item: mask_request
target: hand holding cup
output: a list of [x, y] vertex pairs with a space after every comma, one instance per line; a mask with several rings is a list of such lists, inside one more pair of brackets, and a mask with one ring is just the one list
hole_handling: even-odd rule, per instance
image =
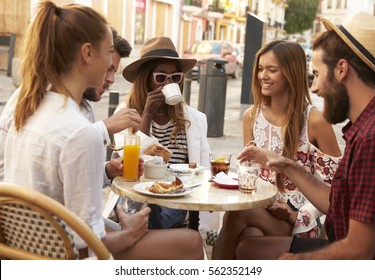
[[172, 106], [176, 105], [181, 102], [182, 98], [182, 97], [179, 84], [177, 83], [170, 83], [163, 86], [162, 91], [165, 97], [165, 103]]

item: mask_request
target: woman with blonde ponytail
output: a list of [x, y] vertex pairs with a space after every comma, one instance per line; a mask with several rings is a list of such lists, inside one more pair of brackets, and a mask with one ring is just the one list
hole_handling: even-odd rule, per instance
[[[325, 182], [330, 183], [337, 168], [341, 155], [337, 140], [331, 125], [324, 119], [323, 114], [312, 105], [308, 90], [306, 57], [302, 47], [297, 43], [280, 40], [276, 40], [267, 44], [259, 50], [256, 56], [253, 70], [252, 91], [254, 103], [243, 115], [243, 133], [245, 148], [236, 158], [241, 161], [258, 159], [252, 155], [254, 149], [265, 149], [294, 160], [309, 172], [319, 177]], [[224, 217], [224, 221], [217, 244], [215, 257], [219, 259], [235, 258], [237, 248], [243, 238], [265, 236], [290, 236], [294, 235], [307, 238], [317, 238], [319, 233], [319, 225], [317, 220], [322, 214], [304, 196], [289, 179], [281, 174], [276, 174], [263, 166], [260, 177], [278, 187], [280, 199], [274, 205], [263, 208], [240, 211], [227, 212]]]
[[[106, 233], [102, 216], [101, 194], [103, 181], [104, 144], [102, 136], [98, 129], [81, 114], [79, 106], [88, 87], [99, 87], [103, 85], [106, 72], [112, 64], [111, 56], [114, 49], [112, 32], [105, 18], [90, 7], [75, 4], [59, 7], [48, 0], [39, 4], [35, 18], [31, 24], [26, 36], [21, 69], [22, 85], [15, 97], [14, 119], [6, 136], [4, 154], [4, 181], [33, 188], [55, 199], [75, 213], [92, 228], [93, 232], [101, 239], [115, 258], [122, 259], [199, 259], [203, 257], [202, 242], [199, 233], [185, 228], [177, 233], [173, 231], [148, 231], [148, 216], [150, 211], [148, 207], [129, 217], [120, 210], [116, 212], [120, 218], [121, 231]], [[79, 237], [74, 236], [75, 242], [80, 250], [80, 258], [87, 255], [87, 246]]]

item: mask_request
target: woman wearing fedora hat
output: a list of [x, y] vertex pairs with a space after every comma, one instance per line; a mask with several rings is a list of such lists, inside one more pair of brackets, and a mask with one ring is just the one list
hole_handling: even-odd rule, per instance
[[[182, 99], [176, 104], [172, 105], [162, 92], [163, 87], [172, 83], [178, 84], [181, 92], [183, 83], [184, 74], [193, 68], [196, 64], [197, 60], [180, 58], [170, 38], [164, 37], [156, 37], [145, 42], [141, 49], [141, 58], [124, 68], [123, 75], [125, 79], [133, 84], [127, 103], [121, 104], [116, 110], [125, 107], [136, 109], [142, 117], [142, 122], [140, 127], [141, 143], [141, 152], [156, 142], [172, 151], [172, 156], [168, 163], [185, 163], [194, 162], [203, 166], [209, 166], [209, 153], [210, 149], [207, 138], [207, 120], [206, 115], [185, 104]], [[168, 228], [181, 225], [185, 221], [186, 211], [164, 208], [155, 205], [150, 217], [151, 228]], [[122, 145], [125, 131], [114, 136], [117, 144]]]

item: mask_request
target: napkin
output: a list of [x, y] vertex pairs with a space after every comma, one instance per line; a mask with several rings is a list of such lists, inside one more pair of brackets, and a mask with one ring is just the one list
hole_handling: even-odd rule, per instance
[[159, 156], [142, 155], [141, 158], [143, 159], [144, 163], [151, 164], [160, 165], [164, 163], [163, 160], [163, 158]]
[[110, 193], [105, 204], [104, 211], [103, 209], [102, 215], [104, 218], [108, 218], [110, 213], [114, 208], [116, 204], [119, 197], [119, 195], [118, 195], [112, 191], [110, 191]]
[[220, 172], [215, 176], [214, 181], [220, 184], [227, 185], [238, 185], [238, 181], [233, 179], [223, 172]]

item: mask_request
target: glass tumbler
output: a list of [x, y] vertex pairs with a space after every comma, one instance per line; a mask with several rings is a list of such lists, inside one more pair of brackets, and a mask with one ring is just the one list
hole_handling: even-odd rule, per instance
[[260, 163], [245, 161], [247, 162], [239, 163], [237, 165], [238, 181], [239, 189], [241, 192], [250, 194], [251, 193], [255, 191], [256, 191], [257, 185], [257, 181], [259, 178], [261, 167]]
[[230, 164], [232, 154], [230, 153], [215, 152], [211, 152], [210, 154], [209, 152], [209, 157], [211, 169], [211, 177], [214, 178], [218, 173], [223, 172], [228, 175]]
[[127, 134], [126, 136], [125, 134], [124, 145], [123, 174], [123, 178], [127, 181], [137, 181], [138, 179], [138, 169], [140, 153], [140, 136], [133, 134]]

